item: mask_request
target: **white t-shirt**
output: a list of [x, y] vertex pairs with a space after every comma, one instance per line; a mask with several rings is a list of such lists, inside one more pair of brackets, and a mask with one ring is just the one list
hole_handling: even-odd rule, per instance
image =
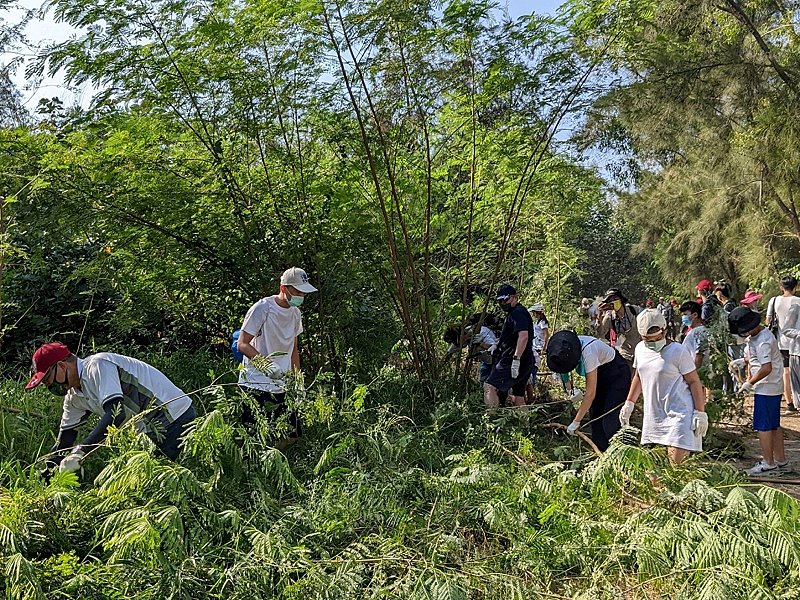
[[479, 332], [473, 336], [472, 341], [475, 344], [488, 344], [489, 346], [497, 344], [498, 340], [496, 334], [489, 328], [485, 326], [482, 326]]
[[781, 329], [781, 333], [786, 336], [792, 341], [789, 350], [790, 354], [794, 356], [800, 356], [800, 302], [792, 305], [789, 311], [787, 319], [784, 325]]
[[682, 343], [682, 345], [690, 352], [694, 361], [694, 356], [701, 353], [701, 347], [706, 345], [705, 349], [702, 351], [704, 362], [710, 357], [710, 349], [706, 346], [707, 336], [707, 331], [705, 326], [701, 325], [690, 330], [686, 335]]
[[634, 366], [640, 377], [644, 402], [644, 416], [642, 430], [642, 444], [651, 443], [681, 448], [692, 451], [702, 451], [702, 438], [692, 431], [692, 419], [694, 404], [688, 383], [683, 376], [695, 371], [694, 354], [683, 345], [675, 342], [669, 343], [659, 352], [647, 348], [643, 341], [635, 347]]
[[775, 313], [779, 330], [778, 343], [779, 350], [789, 350], [791, 345], [791, 339], [784, 335], [782, 331], [787, 323], [789, 311], [792, 305], [800, 303], [800, 297], [794, 296], [787, 297], [779, 296], [770, 300], [768, 304], [768, 309], [766, 317], [768, 323], [772, 316], [772, 312]]
[[[60, 428], [64, 430], [77, 428], [90, 412], [99, 415], [104, 415], [104, 404], [114, 398], [122, 396], [127, 420], [133, 416], [158, 406], [165, 406], [171, 422], [181, 416], [192, 404], [191, 399], [159, 370], [139, 360], [116, 354], [103, 352], [92, 355], [84, 359], [77, 359], [77, 367], [81, 390], [71, 389], [66, 394], [63, 403]], [[137, 430], [146, 431], [146, 417], [137, 423]]]
[[[273, 364], [282, 372], [291, 371], [291, 357], [297, 337], [303, 330], [301, 312], [295, 307], [284, 308], [277, 304], [275, 295], [260, 300], [251, 307], [245, 317], [241, 330], [254, 336], [251, 345], [262, 355], [266, 356], [279, 351], [286, 355], [272, 357]], [[281, 393], [285, 390], [285, 382], [283, 378], [270, 378], [253, 366], [247, 357], [243, 357], [243, 370], [239, 373], [239, 384], [248, 387], [264, 391]]]
[[533, 348], [535, 352], [540, 353], [544, 346], [544, 340], [545, 332], [549, 329], [549, 325], [546, 320], [542, 319], [535, 323], [534, 325]]
[[582, 348], [582, 355], [585, 372], [588, 373], [596, 370], [603, 365], [612, 362], [616, 355], [616, 350], [606, 343], [594, 337], [578, 335]]
[[760, 369], [762, 365], [768, 362], [772, 362], [772, 370], [769, 376], [754, 384], [754, 393], [771, 396], [782, 395], [784, 390], [783, 383], [783, 359], [774, 336], [767, 328], [763, 328], [758, 334], [748, 338], [747, 346], [749, 355], [749, 366], [750, 376], [754, 376]]

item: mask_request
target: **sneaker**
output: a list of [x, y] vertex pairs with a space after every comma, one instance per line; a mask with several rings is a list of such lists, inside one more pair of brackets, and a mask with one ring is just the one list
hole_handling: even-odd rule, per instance
[[789, 467], [789, 463], [788, 459], [783, 461], [776, 461], [776, 464], [779, 469], [784, 469], [788, 467]]
[[757, 463], [751, 468], [746, 470], [746, 474], [750, 476], [755, 476], [767, 474], [778, 469], [778, 466], [774, 464], [771, 465], [762, 460]]
[[792, 416], [797, 414], [799, 410], [792, 405], [787, 405], [785, 409], [782, 413], [782, 416]]

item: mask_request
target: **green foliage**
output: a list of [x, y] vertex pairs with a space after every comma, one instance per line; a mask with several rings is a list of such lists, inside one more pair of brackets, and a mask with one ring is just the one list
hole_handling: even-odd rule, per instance
[[[800, 504], [776, 489], [743, 486], [734, 470], [693, 459], [678, 468], [670, 466], [663, 451], [626, 445], [624, 432], [600, 459], [590, 460], [568, 439], [565, 460], [553, 463], [553, 430], [542, 425], [561, 417], [558, 407], [539, 406], [522, 415], [510, 410], [496, 423], [487, 419], [479, 397], [460, 399], [440, 390], [435, 407], [417, 412], [413, 391], [419, 384], [406, 375], [386, 373], [368, 386], [349, 381], [342, 390], [323, 379], [308, 383], [310, 400], [301, 406], [306, 434], [284, 455], [271, 447], [275, 430], [266, 425], [248, 433], [237, 422], [241, 397], [216, 386], [204, 391], [210, 410], [195, 422], [178, 463], [153, 456], [153, 447], [127, 427], [113, 433], [79, 483], [74, 474], [59, 475], [45, 485], [27, 454], [55, 422], [58, 407], [43, 395], [23, 393], [9, 386], [5, 394], [24, 412], [50, 410], [29, 434], [29, 446], [6, 447], [0, 476], [0, 554], [6, 568], [1, 593], [12, 598], [55, 598], [66, 594], [83, 598], [351, 598], [355, 597], [424, 598], [648, 597], [705, 598], [773, 598], [797, 585], [800, 574]], [[181, 371], [189, 361], [181, 356], [166, 370]]]

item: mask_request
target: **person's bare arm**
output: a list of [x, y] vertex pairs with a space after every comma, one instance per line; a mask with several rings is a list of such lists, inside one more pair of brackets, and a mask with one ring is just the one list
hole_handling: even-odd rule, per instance
[[251, 343], [255, 336], [242, 330], [237, 343], [238, 350], [245, 356], [250, 359], [254, 358], [255, 356], [259, 354], [258, 352]]
[[291, 366], [292, 370], [300, 371], [300, 361], [298, 340], [296, 336], [291, 356]]
[[705, 410], [705, 395], [704, 388], [697, 371], [693, 371], [682, 376], [689, 386], [692, 396], [695, 410], [702, 412]]
[[641, 393], [641, 380], [639, 375], [638, 370], [634, 371], [634, 376], [627, 396], [626, 401], [630, 402], [634, 404], [637, 402], [638, 398]]
[[518, 334], [518, 338], [515, 350], [515, 356], [519, 357], [521, 358], [524, 352], [528, 345], [529, 341], [529, 335], [528, 331], [520, 331]]
[[762, 365], [757, 373], [748, 380], [749, 384], [754, 384], [762, 380], [768, 376], [772, 371], [772, 362], [767, 362]]
[[586, 386], [583, 399], [577, 411], [574, 421], [576, 422], [580, 422], [588, 412], [596, 395], [597, 387], [597, 370], [596, 370], [586, 373], [585, 379], [586, 381]]

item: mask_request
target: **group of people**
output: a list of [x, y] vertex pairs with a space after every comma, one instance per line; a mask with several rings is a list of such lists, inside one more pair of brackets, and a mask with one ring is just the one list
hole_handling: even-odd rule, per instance
[[[486, 406], [495, 411], [500, 405], [522, 406], [533, 402], [533, 386], [544, 358], [551, 372], [561, 374], [578, 411], [566, 432], [576, 434], [587, 414], [590, 418], [592, 441], [600, 451], [607, 450], [611, 436], [628, 423], [640, 395], [643, 399], [642, 443], [666, 445], [670, 459], [676, 464], [700, 449], [709, 424], [704, 405], [710, 398], [697, 372], [708, 358], [705, 326], [717, 315], [727, 321], [731, 337], [729, 352], [731, 370], [746, 373], [738, 382], [739, 392], [754, 393], [753, 428], [758, 431], [764, 458], [748, 472], [755, 476], [786, 466], [780, 422], [781, 397], [786, 394], [788, 412], [800, 410], [800, 299], [794, 295], [798, 280], [789, 276], [781, 280], [782, 295], [769, 300], [765, 327], [755, 305], [763, 297], [750, 289], [737, 307], [726, 284], [703, 280], [697, 284], [698, 298], [680, 304], [681, 329], [673, 329], [674, 301], [643, 308], [632, 306], [618, 288], [609, 289], [593, 311], [582, 302], [596, 335], [580, 335], [566, 329], [551, 335], [543, 304], [524, 307], [514, 286], [504, 284], [494, 297], [505, 317], [501, 325], [491, 315], [473, 314], [466, 328], [451, 327], [444, 333], [452, 354], [465, 347], [476, 350]], [[34, 374], [25, 389], [33, 389], [41, 384], [63, 400], [61, 424], [47, 468], [76, 472], [87, 453], [103, 442], [110, 426], [120, 427], [131, 420], [137, 430], [146, 434], [166, 457], [177, 458], [181, 440], [196, 415], [190, 398], [157, 368], [129, 357], [103, 351], [81, 360], [63, 344], [55, 342], [42, 345], [33, 355]], [[248, 310], [234, 347], [241, 355], [239, 385], [252, 401], [244, 403], [240, 419], [247, 427], [268, 409], [272, 418], [287, 416], [289, 432], [275, 443], [284, 449], [302, 435], [297, 412], [286, 403], [287, 374], [296, 373], [298, 394], [303, 394], [298, 338], [303, 330], [300, 309], [306, 294], [316, 291], [304, 270], [294, 267], [283, 272], [278, 293], [259, 300]], [[77, 444], [77, 430], [93, 412], [101, 418], [91, 432]], [[584, 390], [578, 390], [572, 372], [585, 379]]]
[[[77, 357], [64, 343], [52, 342], [41, 346], [33, 354], [33, 376], [25, 387], [29, 390], [43, 384], [49, 392], [63, 399], [61, 420], [56, 442], [48, 458], [45, 473], [49, 476], [53, 469], [71, 472], [77, 471], [87, 454], [103, 442], [111, 426], [120, 427], [129, 422], [153, 441], [160, 452], [171, 459], [178, 458], [182, 438], [196, 416], [191, 398], [158, 369], [137, 359], [109, 352], [100, 352], [84, 359]], [[300, 382], [300, 358], [297, 340], [303, 329], [300, 307], [306, 294], [316, 291], [304, 270], [293, 266], [281, 275], [279, 293], [259, 300], [247, 312], [236, 344], [243, 357], [243, 365], [239, 373], [239, 387], [253, 400], [242, 407], [241, 421], [247, 426], [255, 422], [256, 412], [270, 409], [272, 419], [286, 414], [290, 432], [276, 441], [276, 448], [286, 448], [302, 434], [297, 412], [287, 405], [286, 384], [288, 373], [295, 372]], [[77, 444], [78, 429], [92, 413], [100, 417], [92, 431]]]
[[[800, 322], [800, 299], [794, 295], [798, 280], [789, 275], [781, 280], [782, 295], [770, 300], [764, 327], [756, 302], [763, 297], [750, 289], [739, 304], [732, 300], [728, 284], [702, 280], [697, 284], [698, 299], [685, 301], [676, 308], [681, 316], [679, 329], [673, 327], [674, 301], [644, 308], [632, 306], [618, 288], [609, 289], [598, 304], [595, 315], [583, 301], [582, 308], [594, 323], [596, 335], [580, 335], [570, 330], [558, 331], [537, 348], [534, 342], [534, 315], [543, 315], [543, 308], [537, 304], [535, 312], [524, 309], [513, 286], [503, 285], [494, 297], [506, 316], [497, 345], [489, 347], [488, 368], [482, 366], [485, 404], [493, 411], [505, 396], [507, 405], [525, 404], [525, 388], [535, 375], [538, 355], [543, 355], [551, 372], [568, 375], [570, 397], [577, 403], [577, 411], [566, 432], [576, 434], [588, 414], [592, 440], [601, 452], [607, 449], [611, 437], [622, 427], [628, 425], [638, 399], [643, 397], [642, 443], [666, 446], [670, 460], [678, 464], [692, 452], [702, 451], [702, 440], [708, 430], [707, 401], [713, 399], [701, 380], [697, 370], [709, 360], [706, 325], [716, 318], [724, 319], [730, 333], [729, 354], [731, 372], [744, 371], [736, 386], [739, 393], [754, 395], [753, 428], [758, 432], [763, 458], [747, 471], [749, 475], [763, 475], [786, 466], [780, 418], [781, 397], [786, 391], [790, 413], [800, 409], [800, 396], [794, 387], [800, 380]], [[577, 390], [573, 373], [584, 378], [584, 390]]]

